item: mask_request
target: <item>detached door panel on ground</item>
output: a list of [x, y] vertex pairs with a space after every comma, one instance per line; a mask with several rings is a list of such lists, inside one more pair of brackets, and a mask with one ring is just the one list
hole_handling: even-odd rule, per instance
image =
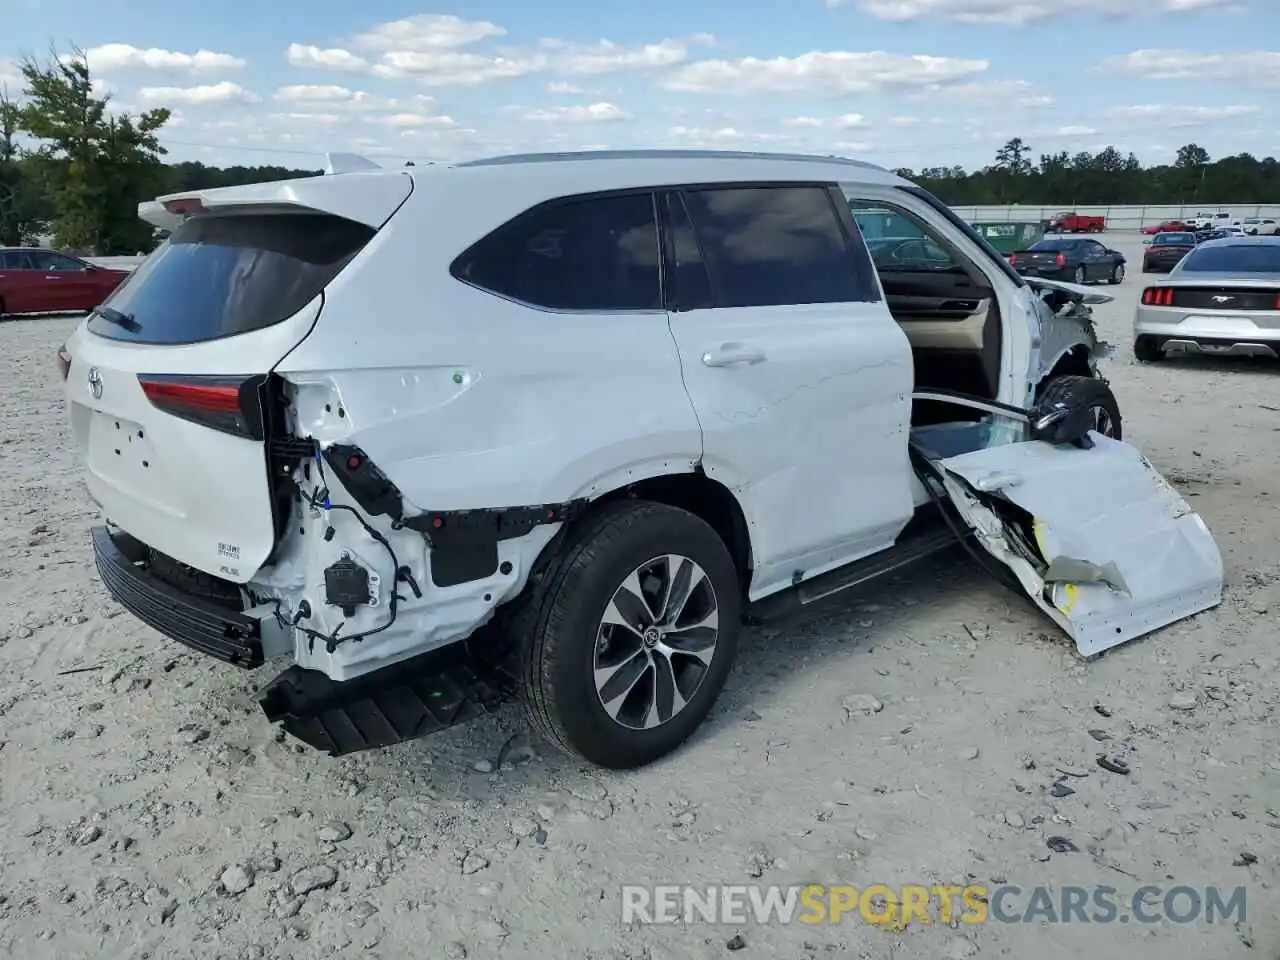
[[1091, 450], [1030, 440], [931, 460], [932, 467], [950, 502], [976, 533], [978, 545], [1011, 570], [1035, 604], [1072, 637], [1081, 655], [1091, 656], [1216, 605], [1222, 600], [1224, 571], [1220, 552], [1204, 521], [1134, 447], [1091, 432]]
[[891, 545], [913, 513], [911, 470], [906, 445], [913, 375], [910, 345], [881, 297], [873, 269], [852, 222], [827, 185], [700, 189], [664, 196], [672, 297], [671, 325], [682, 359], [685, 381], [703, 430], [706, 473], [734, 490], [748, 515], [754, 554], [753, 599]]

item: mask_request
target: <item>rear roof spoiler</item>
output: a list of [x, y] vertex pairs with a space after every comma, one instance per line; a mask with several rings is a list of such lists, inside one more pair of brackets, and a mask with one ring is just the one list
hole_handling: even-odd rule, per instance
[[414, 189], [410, 170], [386, 170], [355, 154], [329, 154], [326, 173], [318, 176], [188, 191], [166, 195], [138, 205], [138, 216], [145, 221], [171, 231], [191, 215], [206, 211], [248, 207], [320, 211], [379, 228]]

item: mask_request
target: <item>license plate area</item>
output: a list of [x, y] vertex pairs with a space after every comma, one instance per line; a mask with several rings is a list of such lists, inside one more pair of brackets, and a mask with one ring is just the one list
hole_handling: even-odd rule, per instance
[[1256, 335], [1259, 329], [1256, 323], [1247, 317], [1216, 314], [1214, 315], [1190, 315], [1181, 320], [1181, 325], [1194, 326], [1210, 325], [1214, 332], [1214, 336], [1227, 337], [1235, 334], [1250, 335]]
[[165, 495], [162, 475], [157, 463], [153, 445], [145, 427], [131, 420], [94, 410], [90, 422], [88, 460], [92, 470], [99, 478], [133, 497], [157, 501], [156, 505], [171, 508], [171, 497]]

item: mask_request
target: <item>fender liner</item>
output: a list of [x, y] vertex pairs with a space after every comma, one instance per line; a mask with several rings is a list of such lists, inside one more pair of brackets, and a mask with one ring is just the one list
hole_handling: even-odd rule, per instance
[[421, 534], [431, 549], [431, 579], [436, 587], [447, 587], [491, 576], [499, 570], [498, 545], [501, 541], [523, 537], [539, 525], [568, 522], [581, 515], [589, 502], [586, 498], [544, 504], [423, 512], [406, 515], [404, 498], [399, 489], [357, 445], [335, 444], [321, 449], [321, 455], [325, 464], [365, 513], [371, 517], [388, 516], [394, 529], [409, 529]]

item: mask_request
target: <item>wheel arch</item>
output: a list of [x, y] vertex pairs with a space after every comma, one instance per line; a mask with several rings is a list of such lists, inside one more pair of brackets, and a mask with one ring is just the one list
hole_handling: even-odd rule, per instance
[[1039, 379], [1035, 391], [1037, 399], [1048, 383], [1055, 378], [1066, 375], [1097, 377], [1094, 353], [1086, 343], [1077, 343], [1064, 348], [1058, 355]]
[[706, 522], [723, 540], [731, 555], [745, 596], [749, 588], [753, 562], [749, 525], [742, 507], [737, 498], [727, 486], [711, 478], [697, 465], [692, 471], [651, 476], [616, 488], [593, 500], [592, 508], [626, 499], [646, 500], [686, 510]]

